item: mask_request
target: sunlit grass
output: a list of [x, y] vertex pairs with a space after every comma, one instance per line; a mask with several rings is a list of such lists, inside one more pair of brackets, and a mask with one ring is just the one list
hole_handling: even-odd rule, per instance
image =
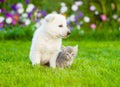
[[31, 42], [29, 41], [23, 42], [25, 41], [1, 41], [0, 44], [0, 87], [119, 87], [120, 75], [120, 43], [119, 41], [113, 42], [106, 41], [100, 42], [95, 42], [89, 41], [85, 42], [85, 41], [80, 42], [70, 41], [63, 41], [64, 46], [65, 45], [74, 45], [78, 44], [79, 46], [79, 51], [77, 56], [70, 69], [57, 69], [59, 68], [53, 69], [42, 66], [38, 66], [32, 67], [32, 66], [29, 59], [29, 51]]

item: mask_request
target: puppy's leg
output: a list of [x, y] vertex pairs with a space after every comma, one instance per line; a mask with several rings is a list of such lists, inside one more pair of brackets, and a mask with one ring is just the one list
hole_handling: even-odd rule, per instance
[[56, 68], [56, 64], [57, 54], [53, 54], [55, 55], [51, 55], [53, 56], [51, 57], [49, 62], [50, 66], [50, 67], [55, 68]]
[[30, 59], [32, 63], [32, 65], [40, 64], [40, 53], [37, 51], [31, 51], [30, 54]]

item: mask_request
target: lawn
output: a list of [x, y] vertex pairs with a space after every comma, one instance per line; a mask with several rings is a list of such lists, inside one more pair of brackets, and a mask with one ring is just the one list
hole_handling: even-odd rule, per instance
[[0, 41], [0, 87], [120, 87], [119, 82], [120, 84], [120, 42], [118, 41], [101, 41], [103, 42], [89, 41], [63, 41], [64, 46], [65, 45], [74, 45], [78, 44], [79, 46], [79, 51], [77, 56], [71, 67], [72, 68], [64, 69], [60, 69], [58, 68], [54, 69], [42, 66], [38, 66], [32, 67], [32, 66], [29, 59], [29, 51], [31, 42], [29, 41]]

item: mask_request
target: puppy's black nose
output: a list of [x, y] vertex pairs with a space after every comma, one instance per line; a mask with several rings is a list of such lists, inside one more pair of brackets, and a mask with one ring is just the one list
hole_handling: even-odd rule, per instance
[[70, 35], [71, 34], [70, 30], [68, 33], [67, 31], [67, 35]]

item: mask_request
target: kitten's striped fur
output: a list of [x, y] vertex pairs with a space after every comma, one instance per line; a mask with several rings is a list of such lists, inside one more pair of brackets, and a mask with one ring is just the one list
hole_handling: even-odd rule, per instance
[[74, 59], [77, 54], [78, 49], [78, 45], [77, 45], [73, 47], [71, 46], [62, 47], [62, 50], [59, 54], [57, 58], [56, 63], [57, 67], [63, 68], [70, 67], [71, 66]]

